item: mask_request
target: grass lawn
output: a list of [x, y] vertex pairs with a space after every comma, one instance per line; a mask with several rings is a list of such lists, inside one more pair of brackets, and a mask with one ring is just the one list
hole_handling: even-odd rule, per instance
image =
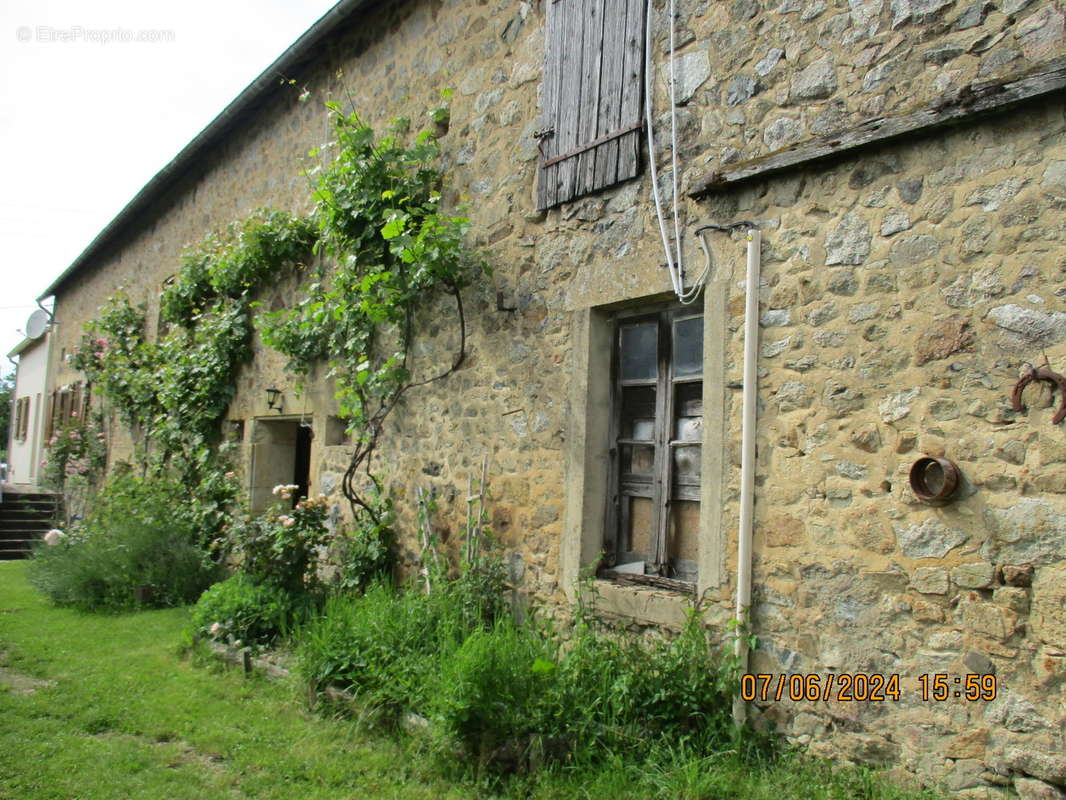
[[558, 768], [493, 786], [469, 776], [418, 741], [387, 736], [351, 720], [329, 718], [306, 711], [300, 686], [243, 675], [240, 671], [181, 655], [179, 643], [188, 620], [187, 608], [112, 615], [91, 615], [50, 606], [26, 583], [24, 562], [0, 562], [0, 800], [123, 798], [196, 798], [446, 798], [504, 796], [540, 798], [725, 798], [779, 800], [822, 798], [889, 800], [934, 796], [900, 792], [864, 770], [832, 771], [824, 764], [792, 758], [754, 770], [727, 755], [698, 762], [660, 758], [656, 767], [611, 764], [590, 771]]

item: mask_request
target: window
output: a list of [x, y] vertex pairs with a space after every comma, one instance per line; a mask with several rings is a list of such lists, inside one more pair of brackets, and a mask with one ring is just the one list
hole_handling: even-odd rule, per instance
[[607, 516], [605, 573], [612, 576], [645, 576], [643, 582], [665, 585], [697, 583], [699, 552], [701, 460], [703, 421], [703, 316], [688, 309], [674, 309], [652, 314], [619, 317], [616, 322], [612, 359], [610, 478], [612, 497]]
[[552, 0], [548, 5], [544, 78], [542, 128], [538, 133], [541, 155], [537, 206], [545, 209], [638, 175], [642, 116], [646, 0]]
[[28, 434], [30, 403], [30, 398], [27, 396], [17, 400], [15, 406], [15, 412], [14, 433], [16, 441], [24, 441], [28, 438]]
[[89, 397], [83, 397], [82, 384], [80, 383], [62, 387], [53, 392], [50, 401], [50, 407], [45, 434], [46, 439], [59, 432], [68, 426], [80, 424], [85, 410], [82, 405], [87, 406]]

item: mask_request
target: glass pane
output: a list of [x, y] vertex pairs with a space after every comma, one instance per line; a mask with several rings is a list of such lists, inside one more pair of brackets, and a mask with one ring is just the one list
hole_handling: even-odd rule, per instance
[[631, 553], [639, 553], [647, 557], [651, 549], [654, 502], [649, 498], [635, 497], [623, 497], [623, 503], [628, 503], [627, 528], [624, 532], [624, 539], [627, 551]]
[[655, 405], [656, 391], [654, 387], [624, 387], [622, 391], [622, 415], [621, 438], [653, 441], [655, 436]]
[[622, 445], [622, 471], [624, 475], [642, 475], [651, 476], [654, 469], [654, 447], [650, 445]]
[[703, 344], [703, 322], [702, 317], [694, 317], [673, 322], [673, 365], [674, 377], [687, 377], [702, 374]]
[[680, 484], [699, 485], [701, 473], [701, 446], [676, 446], [672, 448], [674, 461], [673, 468], [675, 481]]
[[674, 439], [678, 441], [691, 441], [698, 442], [702, 440], [702, 418], [696, 417], [679, 417], [675, 423], [675, 434]]
[[622, 326], [621, 333], [620, 375], [622, 380], [654, 380], [657, 376], [657, 324], [653, 321], [634, 325]]

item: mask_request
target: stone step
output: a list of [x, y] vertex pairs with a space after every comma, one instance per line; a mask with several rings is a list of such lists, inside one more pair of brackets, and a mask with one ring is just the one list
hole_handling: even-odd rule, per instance
[[32, 510], [22, 509], [0, 509], [0, 525], [7, 523], [13, 524], [23, 522], [51, 522], [55, 512], [47, 509]]

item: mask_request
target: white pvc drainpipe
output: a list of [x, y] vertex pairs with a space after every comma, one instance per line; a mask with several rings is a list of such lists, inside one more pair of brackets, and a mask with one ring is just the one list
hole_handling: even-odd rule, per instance
[[[746, 300], [745, 306], [742, 426], [740, 511], [738, 539], [736, 618], [739, 622], [735, 644], [735, 653], [741, 675], [747, 672], [748, 656], [747, 639], [751, 593], [752, 545], [757, 399], [758, 316], [759, 304], [761, 231], [749, 229], [747, 236], [747, 261], [745, 285]], [[742, 724], [746, 716], [746, 706], [739, 696], [734, 700], [733, 714], [736, 724]]]

